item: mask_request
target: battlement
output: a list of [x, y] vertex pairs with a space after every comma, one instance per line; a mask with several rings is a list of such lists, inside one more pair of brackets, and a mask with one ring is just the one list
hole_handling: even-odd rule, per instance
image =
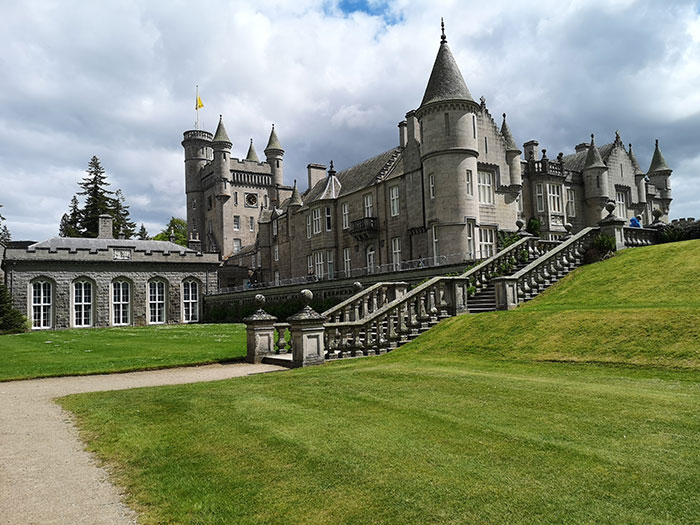
[[202, 140], [210, 142], [213, 140], [213, 134], [210, 132], [202, 130], [189, 130], [184, 132], [184, 140]]

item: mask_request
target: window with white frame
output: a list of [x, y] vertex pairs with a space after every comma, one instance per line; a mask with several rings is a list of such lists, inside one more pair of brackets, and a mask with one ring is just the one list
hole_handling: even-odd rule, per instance
[[468, 220], [467, 223], [467, 242], [468, 258], [476, 258], [475, 251], [475, 225], [474, 221]]
[[89, 327], [92, 323], [92, 284], [88, 281], [78, 281], [73, 283], [74, 327]]
[[375, 270], [376, 262], [376, 251], [374, 246], [369, 246], [366, 251], [366, 258], [367, 272], [372, 274]]
[[434, 200], [435, 196], [435, 179], [433, 174], [429, 174], [429, 198]]
[[334, 251], [333, 251], [328, 250], [326, 254], [327, 264], [327, 274], [329, 279], [333, 279], [335, 274], [334, 261]]
[[351, 276], [351, 248], [343, 248], [343, 263], [344, 273], [347, 278]]
[[439, 246], [438, 228], [437, 225], [432, 225], [432, 233], [433, 255], [435, 264], [437, 264], [440, 253]]
[[234, 215], [233, 220], [233, 227], [234, 231], [239, 231], [240, 229], [241, 223], [240, 216], [238, 215]]
[[570, 188], [567, 191], [567, 200], [566, 213], [567, 217], [576, 217], [575, 198], [575, 190]]
[[276, 242], [273, 246], [273, 259], [274, 261], [278, 261], [279, 259], [279, 246]]
[[149, 296], [148, 300], [149, 310], [149, 324], [163, 324], [165, 321], [165, 292], [166, 286], [163, 281], [158, 280], [149, 282]]
[[331, 231], [332, 229], [332, 212], [331, 207], [326, 206], [328, 207], [325, 207], [325, 215], [326, 231]]
[[392, 262], [393, 270], [397, 271], [401, 269], [401, 237], [395, 237], [391, 239], [392, 257]]
[[249, 231], [253, 232], [254, 230], [255, 232], [255, 221], [254, 217], [249, 217]]
[[367, 194], [363, 196], [364, 206], [365, 217], [373, 217], [374, 215], [373, 204], [373, 195], [371, 194]]
[[197, 281], [193, 279], [188, 279], [183, 282], [183, 318], [184, 322], [196, 322], [200, 319], [198, 317], [199, 311], [199, 286]]
[[233, 196], [234, 198], [234, 206], [238, 206], [238, 192], [234, 192]]
[[466, 189], [467, 195], [472, 196], [473, 196], [473, 177], [472, 170], [466, 170]]
[[544, 191], [542, 183], [536, 183], [536, 206], [537, 212], [545, 212], [544, 201]]
[[52, 327], [52, 283], [45, 281], [32, 282], [32, 328], [37, 329], [48, 329]]
[[122, 326], [129, 325], [130, 321], [130, 282], [123, 280], [118, 280], [112, 283], [112, 324], [115, 326]]
[[488, 258], [494, 255], [495, 251], [496, 237], [496, 229], [491, 227], [479, 227], [479, 244], [480, 254], [481, 258]]
[[307, 259], [307, 275], [311, 276], [312, 275], [314, 274], [314, 267], [313, 256], [308, 254]]
[[317, 208], [312, 210], [313, 232], [315, 234], [319, 234], [321, 231], [321, 212], [320, 208]]
[[316, 277], [320, 279], [323, 278], [324, 272], [324, 266], [323, 251], [314, 252], [315, 272]]
[[560, 184], [547, 184], [548, 195], [549, 201], [549, 209], [551, 213], [562, 213], [562, 193]]
[[311, 215], [307, 213], [306, 218], [306, 228], [307, 238], [310, 239], [312, 234]]
[[395, 185], [389, 189], [390, 197], [390, 212], [392, 217], [399, 216], [399, 186]]
[[617, 209], [615, 213], [616, 216], [625, 219], [627, 218], [627, 191], [618, 189], [616, 192], [616, 205]]
[[272, 230], [273, 236], [276, 236], [278, 233], [278, 220], [276, 219], [275, 218], [272, 222]]
[[242, 246], [242, 242], [241, 239], [233, 239], [233, 252], [234, 254], [240, 252]]
[[349, 204], [344, 202], [341, 206], [342, 214], [342, 225], [343, 229], [348, 229], [349, 227]]
[[494, 204], [493, 173], [480, 171], [478, 173], [478, 182], [479, 202], [482, 204]]

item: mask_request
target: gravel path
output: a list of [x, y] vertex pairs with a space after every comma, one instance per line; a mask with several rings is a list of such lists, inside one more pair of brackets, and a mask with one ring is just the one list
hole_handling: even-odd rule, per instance
[[53, 402], [54, 398], [74, 393], [124, 389], [217, 380], [285, 369], [277, 366], [242, 364], [215, 365], [118, 374], [55, 378], [0, 383], [0, 524], [132, 524], [137, 522], [137, 515], [121, 502], [120, 492], [109, 480], [106, 470], [97, 466], [94, 456], [85, 451], [69, 415]]

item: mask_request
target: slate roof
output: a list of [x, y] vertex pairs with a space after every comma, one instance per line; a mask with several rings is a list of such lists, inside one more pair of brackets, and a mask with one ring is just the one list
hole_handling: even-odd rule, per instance
[[[588, 153], [588, 149], [580, 152], [564, 156], [563, 159], [564, 169], [571, 171], [582, 172], [585, 166]], [[597, 148], [602, 161], [606, 163], [613, 149], [614, 143], [609, 143]]]
[[659, 171], [671, 171], [670, 167], [667, 164], [660, 150], [657, 138], [654, 152], [648, 173], [653, 173]]
[[276, 133], [275, 128], [273, 123], [271, 132], [265, 151], [272, 149], [283, 150]]
[[231, 143], [231, 141], [227, 134], [223, 121], [222, 116], [221, 116], [212, 142], [226, 142]]
[[457, 99], [474, 101], [456, 62], [445, 40], [440, 46], [421, 105], [422, 106], [432, 102]]
[[195, 251], [168, 241], [125, 239], [83, 238], [61, 237], [54, 237], [47, 240], [30, 245], [29, 249], [47, 249], [52, 250], [59, 249], [106, 250], [112, 247], [121, 248], [131, 248], [140, 251], [159, 251], [182, 252], [189, 252], [196, 253]]
[[629, 144], [629, 150], [628, 154], [631, 162], [633, 166], [635, 175], [644, 175], [644, 172], [642, 171], [640, 166], [633, 152], [632, 148], [632, 144]]
[[259, 162], [259, 159], [253, 144], [253, 140], [251, 137], [250, 142], [249, 149], [247, 153], [246, 160], [250, 161]]
[[506, 115], [507, 114], [503, 113], [503, 121], [501, 129], [501, 133], [505, 141], [506, 145], [506, 151], [520, 151], [506, 122]]

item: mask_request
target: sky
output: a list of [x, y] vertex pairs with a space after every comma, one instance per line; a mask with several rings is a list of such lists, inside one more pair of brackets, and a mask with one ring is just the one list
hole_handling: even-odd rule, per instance
[[631, 142], [642, 168], [647, 171], [656, 138], [673, 173], [671, 217], [700, 217], [700, 3], [687, 1], [579, 0], [570, 1], [366, 0], [261, 0], [253, 2], [214, 0], [99, 0], [1, 0], [3, 15], [0, 19], [0, 179], [0, 210], [14, 239], [42, 240], [54, 236], [93, 154], [100, 158], [113, 190], [122, 189], [134, 220], [145, 225], [151, 235], [160, 232], [171, 216], [185, 217], [182, 132], [194, 127], [195, 84], [205, 106], [200, 111], [200, 126], [213, 132], [221, 113], [233, 145], [233, 156], [244, 158], [251, 137], [261, 158], [273, 122], [284, 150], [285, 183], [306, 187], [306, 164], [333, 161], [339, 171], [398, 144], [398, 122], [420, 103], [440, 42], [440, 17], [444, 17], [449, 44], [474, 98], [484, 97], [498, 124], [503, 111], [518, 144], [535, 138], [552, 158], [595, 136], [598, 145], [612, 142], [618, 129], [625, 144]]

